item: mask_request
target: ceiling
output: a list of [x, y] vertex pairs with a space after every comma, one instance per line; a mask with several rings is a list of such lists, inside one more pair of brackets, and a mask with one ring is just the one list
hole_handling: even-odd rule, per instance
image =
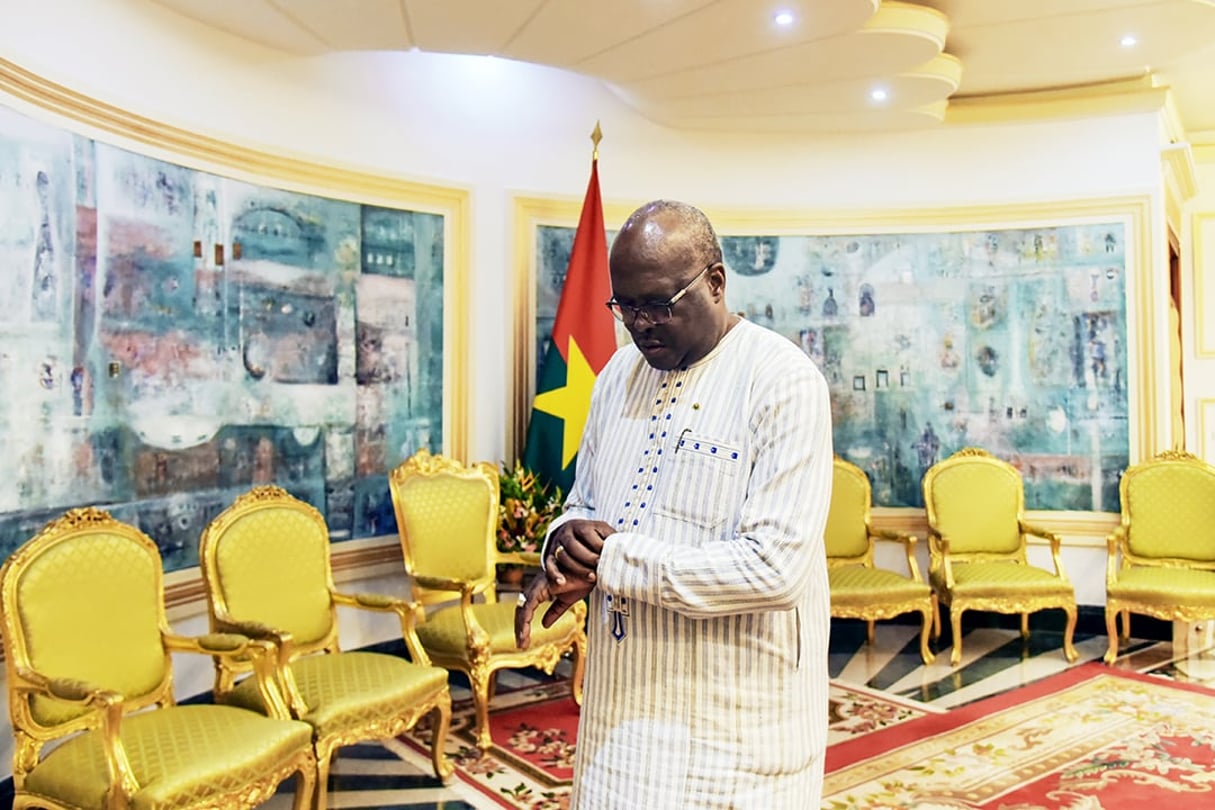
[[[1215, 0], [704, 0], [153, 0], [197, 21], [294, 55], [363, 50], [407, 50], [490, 55], [558, 67], [600, 78], [647, 118], [676, 129], [721, 131], [852, 132], [939, 126], [959, 122], [1123, 108], [1139, 99], [1169, 97], [1187, 138], [1215, 139]], [[778, 11], [789, 11], [793, 21], [782, 27], [774, 22]]]

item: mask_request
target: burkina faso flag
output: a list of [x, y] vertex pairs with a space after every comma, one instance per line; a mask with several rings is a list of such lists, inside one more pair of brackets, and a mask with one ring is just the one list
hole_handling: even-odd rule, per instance
[[546, 485], [559, 487], [563, 493], [568, 493], [574, 477], [576, 455], [589, 410], [593, 383], [616, 347], [614, 321], [605, 303], [611, 296], [606, 235], [597, 170], [597, 160], [593, 160], [591, 173], [556, 314], [552, 336], [544, 361], [530, 418], [523, 461]]

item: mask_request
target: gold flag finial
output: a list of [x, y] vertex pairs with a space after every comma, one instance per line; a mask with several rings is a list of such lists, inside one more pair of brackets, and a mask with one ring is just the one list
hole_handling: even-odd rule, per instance
[[595, 127], [590, 136], [594, 146], [593, 153], [593, 161], [598, 161], [598, 146], [603, 137], [603, 136], [599, 121], [597, 121]]

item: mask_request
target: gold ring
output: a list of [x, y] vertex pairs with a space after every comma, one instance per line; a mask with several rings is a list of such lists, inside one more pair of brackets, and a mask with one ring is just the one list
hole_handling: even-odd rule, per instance
[[563, 546], [557, 545], [552, 555], [554, 559], [558, 559], [565, 550]]

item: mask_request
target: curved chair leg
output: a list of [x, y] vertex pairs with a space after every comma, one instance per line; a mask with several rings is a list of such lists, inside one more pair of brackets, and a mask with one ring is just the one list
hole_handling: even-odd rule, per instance
[[929, 606], [925, 606], [921, 611], [922, 615], [922, 626], [920, 638], [920, 645], [921, 657], [925, 665], [931, 664], [935, 657], [929, 646], [929, 638], [934, 625], [933, 620], [933, 608]]
[[1129, 609], [1125, 609], [1121, 611], [1123, 620], [1122, 625], [1122, 631], [1123, 635], [1121, 637], [1124, 642], [1129, 641], [1130, 637], [1131, 623], [1131, 613]]
[[580, 632], [574, 637], [571, 683], [571, 693], [575, 704], [581, 706], [583, 698], [583, 684], [585, 667], [587, 640], [585, 632]]
[[1117, 623], [1119, 612], [1116, 607], [1112, 607], [1107, 604], [1105, 611], [1105, 616], [1108, 641], [1108, 647], [1104, 658], [1105, 664], [1113, 664], [1117, 657], [1119, 642]]
[[875, 646], [875, 620], [869, 619], [867, 622], [867, 642], [870, 647]]
[[445, 742], [450, 729], [451, 709], [450, 694], [448, 693], [443, 701], [438, 704], [432, 711], [432, 763], [435, 774], [445, 784], [454, 771], [454, 766], [447, 757], [445, 749]]
[[486, 671], [485, 665], [474, 665], [469, 673], [469, 677], [475, 710], [476, 725], [475, 729], [476, 743], [480, 751], [488, 750], [492, 744], [492, 739], [488, 721], [489, 689], [492, 673]]
[[327, 797], [330, 769], [334, 749], [326, 747], [316, 749], [317, 762], [316, 767], [316, 784], [313, 794], [313, 800], [312, 805], [315, 810], [324, 810], [327, 806]]
[[1063, 641], [1066, 660], [1070, 663], [1074, 663], [1078, 659], [1078, 654], [1073, 643], [1074, 632], [1077, 624], [1077, 609], [1074, 605], [1070, 605], [1065, 608], [1067, 616], [1067, 622]]
[[316, 769], [315, 762], [310, 759], [306, 768], [302, 768], [297, 773], [293, 803], [293, 810], [309, 810], [314, 804], [316, 789]]
[[1021, 636], [1024, 640], [1029, 638], [1029, 616], [1028, 612], [1022, 612], [1020, 618], [1020, 628]]
[[950, 613], [951, 615], [951, 628], [953, 636], [951, 658], [951, 665], [956, 667], [960, 663], [962, 646], [962, 634], [961, 627], [963, 610], [956, 603], [951, 605]]
[[940, 602], [938, 595], [934, 592], [932, 596], [933, 624], [933, 640], [940, 639], [941, 631]]

